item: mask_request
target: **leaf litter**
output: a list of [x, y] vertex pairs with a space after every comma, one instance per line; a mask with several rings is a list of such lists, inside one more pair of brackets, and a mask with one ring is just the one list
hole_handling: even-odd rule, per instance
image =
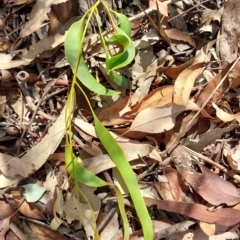
[[[115, 10], [125, 13], [132, 23], [131, 36], [137, 52], [133, 61], [128, 68], [116, 70], [129, 81], [128, 86], [116, 86], [106, 74], [105, 57], [95, 31], [96, 23], [92, 22], [88, 32], [84, 47], [86, 65], [103, 86], [111, 85], [112, 89], [122, 93], [116, 98], [95, 94], [85, 89], [99, 118], [122, 148], [137, 178], [147, 207], [152, 220], [155, 234], [153, 238], [183, 239], [189, 238], [204, 239], [239, 239], [240, 200], [239, 189], [239, 110], [239, 47], [238, 34], [240, 4], [235, 0], [221, 1], [165, 1], [150, 0], [129, 2], [119, 1], [107, 1]], [[1, 195], [5, 200], [0, 200], [0, 210], [9, 206], [15, 206], [17, 214], [9, 210], [0, 215], [1, 225], [1, 239], [11, 239], [16, 236], [20, 239], [87, 239], [94, 236], [94, 219], [97, 219], [97, 228], [102, 239], [122, 239], [123, 229], [116, 203], [116, 197], [113, 190], [107, 187], [97, 188], [79, 186], [84, 195], [75, 190], [74, 183], [69, 178], [64, 160], [65, 132], [65, 106], [68, 89], [71, 84], [72, 74], [64, 55], [63, 43], [70, 25], [79, 19], [90, 6], [90, 2], [64, 0], [56, 1], [37, 1], [17, 0], [2, 2], [0, 20], [4, 23], [1, 27], [0, 54], [1, 113], [0, 132], [0, 181]], [[76, 100], [73, 142], [75, 155], [82, 166], [110, 183], [114, 182], [122, 189], [131, 232], [130, 239], [143, 239], [139, 224], [126, 189], [120, 175], [98, 139], [89, 109], [81, 94], [76, 92]], [[108, 25], [108, 19], [103, 15], [101, 20], [103, 28]], [[27, 78], [27, 83], [21, 84], [18, 77], [19, 71], [22, 78]], [[56, 206], [58, 215], [53, 215]]]

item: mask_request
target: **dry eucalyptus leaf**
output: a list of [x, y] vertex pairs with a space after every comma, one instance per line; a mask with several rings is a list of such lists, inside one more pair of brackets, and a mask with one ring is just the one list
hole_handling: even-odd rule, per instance
[[57, 148], [65, 133], [65, 108], [64, 108], [57, 120], [53, 124], [49, 129], [48, 134], [36, 145], [30, 150], [21, 158], [21, 162], [28, 161], [26, 162], [31, 162], [35, 164], [35, 169], [37, 170], [46, 162], [48, 158], [55, 150]]
[[7, 177], [13, 178], [18, 176], [18, 179], [20, 175], [20, 177], [25, 178], [29, 176], [35, 171], [34, 166], [34, 164], [28, 161], [23, 161], [19, 158], [11, 156], [11, 155], [0, 153], [0, 171]]
[[[153, 151], [153, 147], [148, 144], [140, 143], [137, 142], [132, 140], [132, 142], [127, 143], [129, 142], [124, 143], [118, 142], [124, 153], [129, 162], [139, 158], [139, 156], [143, 157], [148, 155], [149, 154]], [[97, 174], [105, 170], [115, 167], [115, 165], [111, 159], [108, 154], [105, 154], [86, 159], [82, 162], [82, 165], [90, 171], [95, 174]]]
[[45, 21], [49, 20], [47, 13], [49, 13], [51, 9], [51, 5], [57, 4], [68, 1], [69, 0], [38, 0], [35, 4], [30, 14], [30, 19], [23, 27], [20, 33], [20, 37], [22, 38], [27, 36], [31, 34], [43, 26]]
[[185, 42], [189, 44], [190, 45], [195, 48], [196, 46], [195, 42], [191, 36], [177, 29], [171, 28], [173, 29], [166, 29], [165, 31], [169, 38], [172, 39]]
[[[44, 52], [44, 51], [53, 49], [63, 43], [65, 39], [65, 35], [58, 34], [45, 38], [37, 43], [30, 46], [29, 49], [30, 50], [24, 49], [20, 50], [24, 52], [22, 59], [18, 60], [13, 60], [7, 61], [8, 60], [11, 59], [6, 56], [4, 57], [7, 59], [5, 62], [1, 63], [1, 69], [8, 69], [15, 68], [21, 66], [28, 65], [39, 55]], [[11, 52], [9, 55], [10, 56]]]
[[216, 110], [216, 114], [218, 118], [224, 122], [229, 122], [235, 120], [237, 120], [240, 124], [240, 113], [235, 114], [231, 114], [226, 112], [221, 109], [214, 103], [212, 103], [213, 106]]
[[160, 133], [169, 130], [173, 128], [175, 124], [175, 120], [178, 114], [186, 110], [197, 110], [198, 108], [197, 106], [191, 103], [192, 104], [189, 103], [187, 107], [180, 105], [178, 105], [173, 103], [159, 108], [149, 108], [145, 109], [139, 113], [133, 122], [129, 130], [132, 131], [137, 131], [149, 133]]
[[216, 205], [225, 204], [229, 206], [235, 205], [236, 204], [240, 202], [240, 196], [236, 187], [231, 183], [223, 179], [216, 174], [212, 172], [201, 164], [197, 164], [201, 171], [201, 173], [195, 172], [194, 173], [186, 171], [183, 169], [179, 167], [177, 167], [178, 171], [181, 175], [191, 186], [201, 197], [211, 204]]

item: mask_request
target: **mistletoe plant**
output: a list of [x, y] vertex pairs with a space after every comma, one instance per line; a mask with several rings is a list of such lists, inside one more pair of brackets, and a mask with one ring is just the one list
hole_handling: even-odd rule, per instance
[[[73, 149], [72, 140], [73, 134], [71, 129], [73, 117], [75, 90], [76, 86], [80, 90], [85, 97], [88, 103], [94, 119], [96, 133], [104, 147], [120, 173], [127, 187], [139, 219], [141, 223], [144, 235], [144, 239], [149, 240], [153, 240], [153, 229], [151, 220], [141, 193], [134, 173], [123, 151], [110, 133], [102, 124], [97, 117], [85, 93], [81, 87], [79, 81], [89, 89], [94, 92], [100, 95], [106, 95], [110, 96], [120, 94], [116, 90], [109, 89], [102, 85], [93, 77], [85, 63], [84, 57], [82, 49], [88, 26], [93, 16], [97, 23], [100, 41], [106, 56], [106, 72], [110, 79], [116, 84], [127, 89], [129, 85], [127, 79], [120, 75], [115, 70], [125, 67], [134, 59], [135, 53], [135, 49], [130, 37], [131, 31], [131, 27], [128, 18], [124, 15], [116, 12], [109, 8], [103, 0], [98, 0], [84, 15], [79, 21], [72, 24], [67, 34], [65, 41], [65, 55], [74, 73], [71, 87], [68, 95], [66, 117], [66, 141], [65, 154], [66, 164], [69, 174], [73, 177], [76, 182], [75, 187], [79, 182], [90, 186], [97, 187], [105, 186], [109, 184], [96, 176], [81, 165], [77, 160], [72, 150]], [[113, 33], [111, 37], [107, 39], [103, 36], [98, 8], [101, 3], [104, 8], [113, 27]], [[129, 229], [128, 222], [124, 208], [124, 202], [121, 193], [116, 185], [113, 185], [117, 195], [119, 208], [123, 220], [124, 234], [124, 240], [129, 239]], [[108, 50], [107, 44], [115, 44], [121, 46], [120, 52], [112, 56]], [[95, 221], [95, 234], [94, 239], [100, 239], [97, 230]], [[114, 14], [119, 22], [119, 27], [114, 20]], [[78, 188], [76, 196], [83, 194]]]

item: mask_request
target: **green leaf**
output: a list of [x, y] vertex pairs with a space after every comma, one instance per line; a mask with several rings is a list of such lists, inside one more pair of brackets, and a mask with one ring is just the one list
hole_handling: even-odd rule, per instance
[[129, 20], [125, 15], [120, 13], [114, 12], [117, 16], [119, 20], [120, 26], [120, 27], [125, 33], [130, 39], [131, 37], [131, 25]]
[[[68, 172], [75, 180], [86, 185], [94, 187], [100, 187], [105, 186], [110, 184], [104, 181], [93, 174], [82, 166], [77, 160], [72, 151], [72, 147], [70, 145], [68, 146], [69, 142], [68, 140], [69, 138], [67, 136], [66, 141], [67, 145], [65, 148], [65, 160]], [[119, 209], [122, 217], [124, 228], [125, 233], [124, 234], [124, 240], [128, 240], [129, 238], [129, 227], [124, 205], [124, 201], [120, 190], [119, 189], [116, 185], [113, 185], [114, 188], [117, 196]], [[95, 230], [94, 233], [94, 239], [100, 239], [98, 234]], [[96, 117], [94, 113], [93, 113], [95, 117]]]
[[[73, 178], [77, 181], [95, 187], [108, 185], [108, 184], [84, 168], [82, 166], [77, 160], [72, 151], [72, 138], [73, 136], [71, 128], [72, 116], [74, 108], [74, 86], [77, 85], [85, 97], [88, 103], [94, 118], [97, 134], [103, 145], [119, 171], [128, 189], [143, 229], [144, 239], [149, 240], [153, 240], [153, 230], [152, 223], [142, 196], [134, 173], [122, 150], [110, 133], [108, 131], [101, 123], [96, 116], [86, 95], [79, 84], [76, 80], [76, 75], [83, 84], [91, 90], [99, 94], [106, 95], [111, 95], [118, 94], [118, 92], [108, 89], [99, 84], [90, 73], [84, 61], [82, 50], [84, 38], [86, 33], [87, 27], [90, 22], [91, 17], [97, 6], [102, 1], [98, 0], [96, 4], [88, 11], [89, 16], [86, 22], [85, 19], [87, 15], [86, 13], [82, 19], [71, 26], [66, 37], [65, 44], [66, 57], [74, 72], [73, 81], [68, 97], [69, 105], [69, 115], [66, 116], [66, 136], [65, 159], [68, 171]], [[122, 29], [116, 26], [114, 26], [117, 32], [110, 40], [110, 42], [119, 44], [123, 46], [123, 51], [107, 60], [106, 62], [108, 74], [111, 73], [115, 81], [126, 86], [127, 81], [120, 77], [116, 76], [114, 70], [128, 65], [133, 59], [135, 55], [135, 49], [133, 43], [129, 37], [130, 33], [129, 22], [126, 22], [126, 17], [120, 15], [119, 19]], [[128, 221], [124, 209], [124, 203], [122, 195], [118, 188], [114, 185], [117, 195], [120, 212], [122, 216], [124, 228], [124, 240], [129, 239]], [[124, 26], [126, 23], [126, 29]]]
[[128, 220], [126, 214], [124, 202], [124, 200], [120, 190], [117, 186], [118, 185], [113, 185], [114, 188], [117, 196], [118, 201], [118, 205], [120, 213], [122, 218], [124, 231], [124, 240], [129, 240], [129, 227]]
[[131, 84], [123, 75], [119, 74], [118, 73], [114, 71], [110, 71], [109, 74], [110, 79], [119, 86], [120, 86], [126, 89], [131, 89]]
[[35, 202], [39, 200], [42, 196], [43, 194], [46, 190], [47, 189], [43, 187], [38, 185], [39, 184], [28, 184], [21, 186], [21, 187], [25, 189], [25, 191], [23, 195], [24, 195], [27, 202]]
[[119, 171], [127, 187], [134, 205], [136, 211], [142, 225], [145, 240], [153, 240], [153, 229], [152, 222], [147, 209], [137, 182], [136, 177], [123, 151], [117, 143], [113, 137], [108, 131], [101, 123], [94, 114], [94, 120], [95, 124], [96, 132], [104, 147], [107, 151], [109, 155]]
[[68, 172], [74, 179], [81, 183], [85, 184], [89, 186], [96, 187], [100, 187], [108, 185], [110, 185], [89, 171], [85, 168], [79, 163], [74, 155], [70, 146], [66, 146], [65, 149], [65, 160]]
[[118, 32], [119, 33], [115, 34], [110, 38], [108, 40], [109, 43], [113, 43], [117, 44], [122, 45], [123, 49], [124, 50], [120, 53], [115, 55], [108, 59], [106, 59], [106, 62], [107, 70], [110, 71], [125, 67], [127, 65], [130, 63], [131, 63], [135, 56], [135, 48], [133, 43], [129, 37], [125, 34], [123, 30], [122, 30], [116, 26], [115, 26]]
[[84, 61], [82, 53], [82, 49], [84, 37], [84, 23], [85, 17], [83, 17], [80, 21], [76, 22], [72, 25], [68, 31], [65, 41], [64, 45], [65, 47], [65, 56], [74, 72], [77, 67], [77, 72], [76, 74], [79, 80], [89, 89], [101, 95], [110, 95], [110, 96], [114, 95], [119, 94], [119, 92], [105, 88], [105, 87], [96, 81], [96, 80], [89, 71]]

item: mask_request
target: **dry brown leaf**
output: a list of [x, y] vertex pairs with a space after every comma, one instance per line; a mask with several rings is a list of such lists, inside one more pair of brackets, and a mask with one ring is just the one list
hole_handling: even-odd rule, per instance
[[0, 194], [0, 219], [3, 219], [7, 217], [7, 216], [11, 216], [11, 221], [13, 221], [16, 225], [18, 222], [18, 214], [15, 214], [15, 211], [14, 204], [12, 204], [12, 201], [7, 200], [4, 196]]
[[[70, 27], [72, 23], [80, 19], [78, 18], [80, 17], [75, 17], [73, 18], [72, 18], [65, 24], [60, 28], [59, 33], [58, 33], [53, 36], [46, 37], [40, 41], [30, 46], [30, 47], [19, 50], [14, 51], [9, 54], [0, 54], [1, 58], [0, 63], [1, 61], [0, 69], [9, 69], [18, 67], [24, 65], [22, 66], [28, 65], [37, 57], [43, 53], [47, 52], [46, 56], [43, 57], [48, 57], [52, 56], [54, 52], [50, 52], [55, 50], [55, 48], [62, 44], [64, 42], [66, 34], [66, 30]], [[19, 53], [23, 54], [22, 55], [22, 59], [18, 60], [12, 60], [14, 56]]]
[[[230, 64], [226, 67], [218, 74], [209, 81], [208, 84], [199, 95], [196, 99], [196, 102], [198, 106], [202, 106], [202, 105], [213, 91], [214, 91], [219, 82], [229, 73], [229, 71], [234, 63]], [[224, 81], [224, 82], [220, 87], [215, 93], [213, 97], [213, 101], [219, 100], [229, 87], [229, 83], [226, 81]]]
[[[134, 141], [127, 143], [120, 143], [119, 141], [119, 144], [123, 150], [125, 155], [129, 162], [139, 158], [139, 156], [142, 157], [147, 156], [154, 149], [148, 144], [139, 143], [134, 143]], [[101, 155], [94, 157], [86, 159], [82, 162], [82, 165], [90, 171], [95, 174], [97, 174], [105, 170], [115, 167], [115, 165], [107, 154], [103, 154], [105, 155]]]
[[176, 67], [172, 67], [165, 70], [164, 73], [167, 76], [175, 80], [176, 78], [177, 80], [177, 78], [181, 72], [189, 67], [193, 64], [194, 60], [195, 59], [193, 59], [189, 60], [189, 61], [182, 64]]
[[145, 97], [144, 97], [142, 101], [134, 107], [131, 111], [127, 113], [127, 115], [131, 115], [133, 113], [139, 112], [149, 107], [162, 107], [172, 102], [173, 86], [169, 85], [171, 86], [166, 86], [160, 87], [152, 91]]
[[157, 182], [159, 183], [155, 183], [154, 185], [157, 190], [159, 194], [162, 198], [164, 200], [174, 200], [173, 196], [171, 192], [170, 187], [168, 182]]
[[115, 125], [122, 124], [130, 122], [128, 119], [122, 118], [123, 115], [131, 110], [131, 105], [135, 105], [138, 101], [138, 96], [134, 95], [130, 97], [128, 96], [126, 97], [121, 99], [111, 106], [102, 110], [98, 115], [99, 120], [103, 122], [101, 123], [106, 126], [110, 126]]
[[54, 11], [51, 8], [51, 11], [47, 14], [50, 21], [49, 24], [48, 32], [48, 36], [52, 36], [57, 33], [58, 29], [60, 28], [61, 24], [56, 15]]
[[226, 112], [221, 109], [214, 103], [212, 104], [213, 106], [216, 110], [216, 114], [218, 118], [224, 122], [231, 122], [229, 121], [237, 120], [240, 124], [240, 113], [235, 114], [231, 114]]
[[1, 63], [0, 69], [9, 69], [18, 67], [22, 65], [29, 65], [36, 57], [44, 52], [44, 51], [53, 49], [63, 43], [65, 39], [65, 35], [57, 34], [56, 35], [45, 38], [37, 43], [30, 46], [29, 49], [30, 50], [25, 49], [21, 50], [24, 52], [21, 60], [11, 60], [7, 59], [6, 62]]
[[31, 149], [22, 157], [21, 158], [21, 162], [30, 162], [35, 164], [35, 170], [37, 170], [46, 162], [48, 158], [55, 150], [57, 148], [65, 133], [65, 108], [64, 108], [61, 113], [57, 120], [53, 124], [50, 128], [49, 127], [48, 133], [40, 142]]
[[[190, 126], [189, 123], [195, 115], [197, 113], [190, 111], [186, 111], [181, 113], [177, 116], [175, 123], [175, 127], [174, 125], [173, 131], [176, 136], [181, 136], [179, 135], [183, 134], [185, 135], [187, 131], [187, 136], [191, 135], [192, 134], [199, 134], [199, 130], [200, 131], [203, 130], [203, 132], [205, 128], [200, 125], [202, 121], [197, 119], [194, 120]], [[199, 127], [201, 127], [201, 130], [200, 129]]]
[[[71, 1], [67, 1], [56, 5], [52, 5], [51, 7], [51, 11], [48, 13], [49, 21], [50, 19], [48, 31], [48, 36], [52, 36], [58, 33], [59, 30], [61, 26], [65, 24], [71, 17], [73, 17], [72, 7], [72, 3]], [[58, 65], [59, 68], [61, 64], [60, 65], [59, 61], [55, 61], [57, 62], [55, 66]], [[61, 65], [68, 64], [66, 61]]]
[[95, 129], [93, 125], [81, 119], [77, 118], [75, 118], [74, 121], [75, 125], [83, 131], [93, 137], [97, 138], [97, 135]]
[[[80, 128], [83, 131], [93, 137], [98, 138], [98, 137], [96, 133], [95, 129], [93, 125], [81, 119], [74, 119], [76, 126]], [[129, 142], [129, 135], [125, 135], [126, 129], [122, 128], [117, 129], [113, 128], [115, 129], [111, 129], [110, 133], [114, 138], [120, 144], [123, 142]], [[134, 139], [138, 138], [136, 137], [139, 136], [141, 137], [146, 135], [142, 133], [137, 133], [136, 135], [134, 134], [132, 138]], [[124, 135], [123, 137], [120, 135]], [[132, 133], [129, 134], [132, 135]]]
[[165, 32], [168, 36], [171, 39], [185, 42], [189, 44], [190, 45], [195, 48], [196, 46], [195, 42], [192, 37], [185, 33], [177, 29], [172, 28], [170, 29], [166, 29]]
[[[46, 220], [46, 219], [43, 213], [43, 210], [40, 208], [34, 203], [29, 203], [25, 201], [20, 205], [20, 207], [18, 209], [20, 213], [27, 217], [29, 217], [35, 219], [42, 220]], [[16, 201], [19, 203], [20, 203], [20, 201]]]
[[205, 9], [202, 14], [201, 23], [202, 24], [206, 24], [206, 25], [210, 24], [213, 21], [217, 21], [219, 24], [221, 21], [221, 10], [217, 10]]
[[183, 106], [179, 106], [174, 104], [168, 104], [167, 106], [159, 108], [147, 108], [140, 112], [134, 120], [129, 130], [132, 131], [137, 131], [151, 133], [160, 133], [169, 130], [173, 128], [175, 124], [175, 119], [179, 113], [187, 109]]
[[58, 231], [53, 230], [49, 227], [47, 227], [43, 225], [35, 223], [29, 221], [28, 224], [28, 225], [33, 232], [35, 232], [38, 236], [39, 240], [67, 240], [70, 238], [68, 238], [62, 234]]
[[128, 138], [132, 139], [139, 140], [145, 137], [151, 135], [148, 133], [136, 131], [130, 131], [129, 133], [129, 128], [114, 128], [110, 130], [120, 135], [123, 135]]
[[164, 2], [156, 0], [149, 0], [149, 8], [157, 9], [161, 15], [166, 16], [168, 16], [168, 6], [167, 4], [169, 3], [165, 2]]
[[[174, 169], [170, 168], [166, 168], [165, 170], [165, 174], [168, 180], [169, 187], [173, 197], [173, 200], [181, 202], [183, 202], [187, 201], [186, 195], [185, 195], [183, 191], [186, 187], [186, 186], [183, 181], [179, 173]], [[168, 199], [163, 199], [166, 200], [170, 200]]]
[[202, 222], [202, 220], [199, 224], [199, 225], [202, 230], [206, 235], [210, 236], [214, 235], [214, 234], [216, 230], [216, 224], [212, 223]]
[[[194, 85], [194, 83], [196, 79], [202, 72], [205, 66], [205, 62], [202, 62], [194, 64], [181, 72], [176, 80], [174, 87], [173, 102], [173, 103], [181, 105], [186, 106], [189, 100], [190, 96], [190, 94]], [[206, 54], [206, 61], [209, 60]]]
[[177, 147], [179, 143], [177, 139], [177, 135], [174, 131], [174, 129], [170, 129], [172, 130], [166, 131], [164, 133], [163, 141], [166, 147], [167, 152], [170, 154], [171, 154], [173, 150]]
[[145, 202], [147, 206], [157, 205], [158, 209], [160, 209], [171, 212], [179, 213], [183, 215], [188, 216], [192, 218], [210, 223], [218, 223], [219, 225], [226, 226], [231, 226], [235, 224], [239, 223], [240, 215], [240, 211], [232, 208], [223, 208], [217, 209], [214, 211], [209, 211], [205, 205], [193, 203], [187, 203], [171, 201], [158, 200], [149, 198], [144, 198]]
[[30, 19], [23, 27], [20, 33], [19, 37], [23, 38], [31, 34], [40, 28], [44, 25], [44, 21], [47, 21], [48, 19], [47, 13], [49, 13], [51, 9], [51, 5], [57, 4], [68, 1], [69, 0], [38, 0], [33, 7], [31, 12], [30, 15]]
[[229, 206], [234, 205], [240, 202], [240, 196], [236, 187], [229, 182], [224, 180], [214, 173], [209, 170], [201, 164], [198, 164], [199, 168], [201, 169], [201, 173], [196, 173], [198, 172], [191, 173], [182, 169], [183, 168], [177, 167], [178, 171], [181, 175], [191, 186], [200, 196], [210, 203], [214, 205], [219, 205], [224, 203]]
[[176, 80], [174, 87], [173, 102], [174, 103], [180, 105], [186, 106], [188, 102], [192, 88], [196, 79], [201, 73], [203, 70], [206, 61], [210, 60], [210, 56], [208, 52], [212, 46], [216, 41], [214, 40], [205, 45], [201, 50], [194, 60], [193, 64], [189, 67], [181, 72]]
[[[56, 34], [59, 29], [60, 26], [64, 24], [72, 17], [73, 17], [72, 8], [72, 1], [67, 1], [55, 5], [55, 4], [52, 5], [49, 17], [50, 22], [49, 25], [49, 29], [48, 36]], [[53, 18], [52, 20], [50, 16], [50, 14]], [[52, 25], [51, 23], [51, 19], [53, 23]], [[50, 33], [51, 31], [51, 35]]]
[[133, 122], [130, 128], [128, 129], [131, 131], [136, 131], [150, 133], [160, 133], [169, 130], [173, 128], [175, 124], [175, 120], [178, 114], [186, 110], [197, 110], [196, 105], [191, 103], [186, 107], [184, 106], [180, 106], [176, 104], [169, 104], [164, 107], [158, 108], [149, 108], [145, 109], [139, 113]]
[[11, 156], [11, 155], [0, 153], [0, 170], [3, 175], [4, 173], [4, 176], [12, 178], [16, 178], [20, 179], [25, 178], [31, 175], [36, 169], [34, 168], [35, 166], [34, 164], [28, 161], [24, 161], [24, 162], [19, 158]]

